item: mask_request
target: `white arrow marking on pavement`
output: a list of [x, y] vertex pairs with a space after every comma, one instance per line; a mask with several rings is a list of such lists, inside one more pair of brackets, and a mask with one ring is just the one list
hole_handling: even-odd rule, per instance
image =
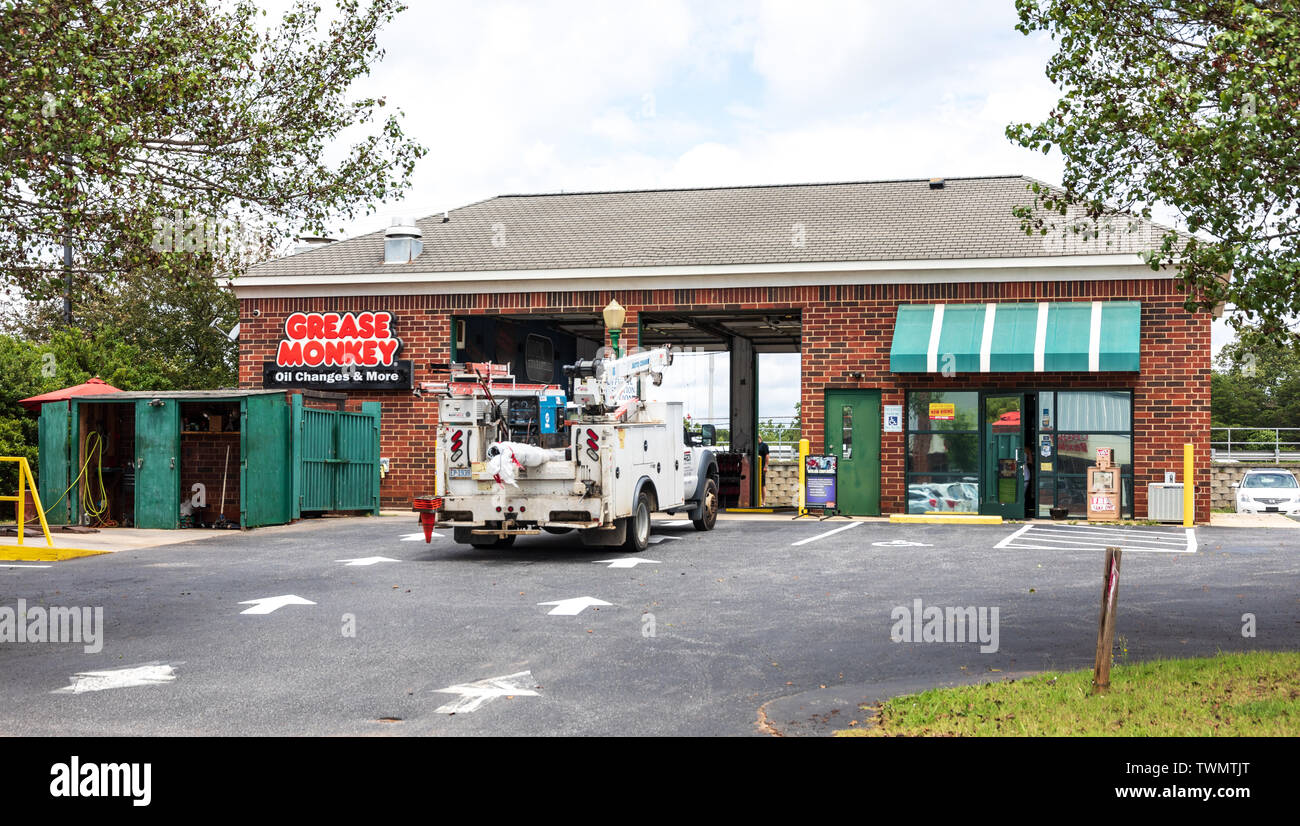
[[571, 599], [537, 603], [540, 605], [551, 605], [555, 606], [547, 615], [566, 615], [570, 616], [579, 614], [588, 607], [607, 606], [612, 604], [601, 600], [585, 596]]
[[653, 535], [647, 538], [648, 544], [657, 544], [665, 540], [680, 540], [682, 537], [667, 535]]
[[665, 521], [657, 523], [660, 527], [682, 527], [693, 524], [691, 520], [673, 520], [671, 521]]
[[603, 560], [597, 561], [595, 564], [609, 563], [608, 568], [633, 568], [638, 564], [660, 564], [658, 561], [640, 558], [632, 558], [623, 558]]
[[530, 670], [501, 677], [491, 678], [438, 690], [434, 693], [446, 693], [462, 695], [455, 700], [436, 709], [435, 713], [455, 714], [475, 711], [486, 703], [500, 696], [540, 696], [530, 686], [536, 684]]
[[882, 547], [932, 547], [932, 545], [904, 540], [898, 539], [894, 540], [871, 543], [873, 546]]
[[347, 566], [370, 566], [382, 562], [396, 562], [397, 560], [381, 556], [374, 556], [372, 557], [337, 560], [335, 561], [347, 563]]
[[50, 692], [74, 694], [117, 688], [160, 684], [174, 681], [176, 676], [174, 667], [169, 665], [145, 665], [112, 670], [81, 672], [73, 675], [69, 686]]
[[[400, 541], [423, 541], [425, 537], [422, 531], [418, 533], [415, 533], [403, 535], [400, 539]], [[435, 538], [443, 536], [441, 534], [434, 532], [431, 536]]]
[[284, 595], [280, 596], [243, 601], [239, 603], [254, 606], [239, 613], [242, 614], [269, 614], [286, 605], [315, 605], [316, 603], [294, 595]]

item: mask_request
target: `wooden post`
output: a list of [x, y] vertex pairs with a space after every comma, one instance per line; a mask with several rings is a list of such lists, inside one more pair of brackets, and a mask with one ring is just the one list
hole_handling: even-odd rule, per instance
[[1117, 547], [1108, 547], [1106, 551], [1098, 637], [1094, 670], [1093, 693], [1106, 693], [1110, 687], [1110, 676], [1122, 551]]

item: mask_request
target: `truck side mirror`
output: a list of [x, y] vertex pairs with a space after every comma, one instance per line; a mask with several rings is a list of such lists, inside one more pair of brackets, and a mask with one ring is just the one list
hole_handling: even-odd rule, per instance
[[714, 446], [716, 443], [716, 427], [711, 424], [706, 424], [701, 427], [702, 442], [704, 446]]

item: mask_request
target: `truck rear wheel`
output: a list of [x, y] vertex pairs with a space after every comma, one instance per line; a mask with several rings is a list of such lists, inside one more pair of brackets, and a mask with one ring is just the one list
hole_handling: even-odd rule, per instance
[[706, 481], [701, 499], [701, 518], [691, 521], [697, 531], [708, 531], [713, 529], [716, 523], [718, 508], [718, 484], [716, 480], [710, 477]]
[[625, 550], [630, 553], [637, 553], [645, 550], [649, 543], [652, 505], [649, 493], [643, 490], [639, 494], [631, 516], [627, 518], [627, 533]]

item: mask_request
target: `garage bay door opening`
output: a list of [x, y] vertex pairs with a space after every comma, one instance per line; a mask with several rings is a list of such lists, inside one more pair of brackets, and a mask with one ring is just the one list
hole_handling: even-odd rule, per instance
[[[797, 459], [800, 434], [799, 405], [801, 381], [802, 318], [799, 309], [775, 310], [643, 311], [639, 317], [639, 339], [644, 347], [671, 346], [682, 351], [682, 360], [708, 360], [699, 372], [711, 374], [702, 380], [706, 396], [687, 399], [687, 408], [697, 411], [692, 420], [711, 425], [726, 449], [719, 457], [722, 503], [729, 509], [791, 507], [797, 503]], [[761, 473], [758, 460], [761, 451], [767, 452]], [[716, 408], [710, 399], [715, 392], [718, 397]], [[718, 391], [725, 386], [726, 402]]]
[[[623, 343], [642, 348], [671, 347], [675, 359], [656, 400], [682, 401], [691, 418], [686, 437], [698, 444], [709, 442], [720, 448], [721, 492], [724, 507], [756, 507], [763, 503], [763, 490], [755, 465], [760, 429], [769, 451], [769, 461], [789, 462], [796, 457], [798, 440], [799, 358], [802, 331], [799, 311], [643, 311], [635, 315], [635, 328], [623, 330]], [[519, 381], [567, 386], [563, 366], [600, 355], [607, 331], [599, 313], [471, 315], [452, 318], [452, 361], [508, 364]], [[770, 354], [790, 354], [784, 370], [772, 372], [782, 388], [781, 411], [760, 417], [760, 366]], [[687, 392], [682, 393], [685, 380], [692, 380]]]

